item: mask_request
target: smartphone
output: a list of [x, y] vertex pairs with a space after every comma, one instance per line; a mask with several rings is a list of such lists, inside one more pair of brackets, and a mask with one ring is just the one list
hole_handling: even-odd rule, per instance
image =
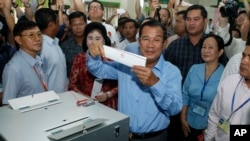
[[120, 15], [125, 13], [126, 11], [123, 9], [117, 9], [117, 14], [119, 14]]

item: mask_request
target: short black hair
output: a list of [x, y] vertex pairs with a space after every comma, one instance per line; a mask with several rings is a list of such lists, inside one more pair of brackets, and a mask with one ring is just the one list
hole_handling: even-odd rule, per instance
[[52, 22], [56, 23], [58, 17], [56, 11], [53, 10], [49, 8], [42, 8], [38, 10], [37, 10], [35, 14], [35, 19], [37, 24], [41, 31], [42, 30], [43, 30], [47, 28], [49, 23]]
[[237, 17], [238, 16], [242, 14], [246, 14], [247, 16], [247, 14], [246, 10], [242, 10], [238, 13]]
[[187, 17], [188, 12], [192, 11], [193, 10], [200, 10], [201, 12], [201, 17], [202, 15], [203, 19], [206, 19], [208, 14], [207, 13], [206, 9], [201, 5], [195, 4], [196, 5], [191, 5], [191, 6], [187, 8], [186, 15], [185, 13], [184, 19], [188, 18]]
[[181, 10], [183, 11], [178, 11], [177, 13], [177, 17], [179, 15], [183, 15], [183, 18], [185, 16], [187, 11], [185, 10]]
[[38, 26], [35, 22], [27, 20], [23, 20], [25, 21], [21, 21], [16, 24], [15, 25], [13, 31], [14, 38], [16, 36], [17, 36], [21, 35], [24, 30], [27, 30], [32, 29], [36, 27], [38, 27]]
[[118, 20], [118, 26], [123, 26], [124, 22], [125, 21], [130, 18], [126, 17], [120, 17]]
[[131, 22], [134, 23], [135, 28], [138, 28], [138, 24], [137, 23], [134, 19], [129, 18], [125, 20], [122, 27], [124, 28], [125, 23]]
[[69, 15], [69, 21], [70, 23], [72, 19], [77, 18], [83, 17], [85, 23], [87, 23], [87, 18], [85, 14], [83, 12], [79, 11], [76, 11], [72, 13]]

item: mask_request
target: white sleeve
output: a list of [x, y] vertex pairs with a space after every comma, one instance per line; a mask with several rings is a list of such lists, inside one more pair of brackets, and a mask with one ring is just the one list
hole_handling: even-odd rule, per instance
[[205, 141], [211, 141], [215, 140], [215, 136], [217, 132], [217, 126], [220, 116], [219, 118], [219, 113], [221, 106], [220, 108], [221, 94], [222, 90], [220, 86], [218, 89], [218, 90], [217, 94], [214, 99], [211, 107], [209, 112], [208, 125], [207, 129], [205, 131], [205, 135], [204, 137]]
[[221, 36], [223, 40], [224, 38], [224, 43], [226, 44], [230, 39], [229, 27], [230, 27], [229, 23], [224, 27], [220, 27], [218, 22], [216, 25], [216, 34], [220, 36], [220, 38]]

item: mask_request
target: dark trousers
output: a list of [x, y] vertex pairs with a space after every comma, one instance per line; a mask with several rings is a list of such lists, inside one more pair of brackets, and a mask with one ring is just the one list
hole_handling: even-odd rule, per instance
[[185, 141], [198, 141], [198, 138], [197, 137], [202, 134], [202, 131], [204, 130], [200, 129], [195, 129], [189, 126], [190, 130], [190, 134], [189, 132], [188, 137], [185, 138]]
[[184, 135], [182, 129], [182, 127], [180, 119], [180, 114], [176, 114], [178, 115], [172, 116], [170, 118], [170, 123], [168, 127], [168, 137], [167, 141], [184, 141]]
[[167, 141], [167, 138], [168, 134], [167, 130], [164, 130], [162, 133], [154, 137], [145, 139], [131, 139], [128, 141]]

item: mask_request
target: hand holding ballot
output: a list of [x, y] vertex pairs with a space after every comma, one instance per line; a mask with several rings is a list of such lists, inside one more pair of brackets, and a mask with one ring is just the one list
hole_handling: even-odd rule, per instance
[[144, 66], [146, 65], [146, 57], [141, 56], [136, 54], [119, 49], [111, 47], [104, 45], [100, 45], [97, 43], [93, 43], [89, 49], [91, 56], [95, 57], [99, 55], [103, 56], [101, 57], [106, 57], [113, 60], [114, 61], [118, 62], [127, 66], [132, 67], [135, 65]]
[[[130, 132], [139, 133], [144, 133], [161, 131], [161, 133], [155, 137], [149, 138], [153, 140], [159, 140], [167, 138], [167, 131], [162, 132], [162, 131], [166, 129], [170, 121], [168, 117], [180, 113], [182, 107], [181, 86], [181, 74], [177, 67], [166, 61], [164, 59], [162, 52], [167, 42], [166, 29], [162, 24], [157, 21], [154, 20], [146, 22], [140, 26], [138, 42], [128, 44], [125, 49], [126, 51], [106, 46], [90, 46], [94, 48], [89, 48], [89, 53], [87, 53], [87, 63], [88, 71], [97, 78], [106, 79], [118, 80], [118, 111], [127, 114], [130, 118]], [[106, 62], [99, 56], [96, 55], [101, 55], [115, 61]], [[139, 118], [141, 122], [137, 122]], [[164, 122], [165, 124], [160, 124]]]
[[132, 70], [136, 75], [142, 84], [146, 86], [151, 86], [158, 82], [159, 80], [159, 79], [153, 72], [151, 68], [144, 67], [140, 66], [134, 66], [133, 65]]

